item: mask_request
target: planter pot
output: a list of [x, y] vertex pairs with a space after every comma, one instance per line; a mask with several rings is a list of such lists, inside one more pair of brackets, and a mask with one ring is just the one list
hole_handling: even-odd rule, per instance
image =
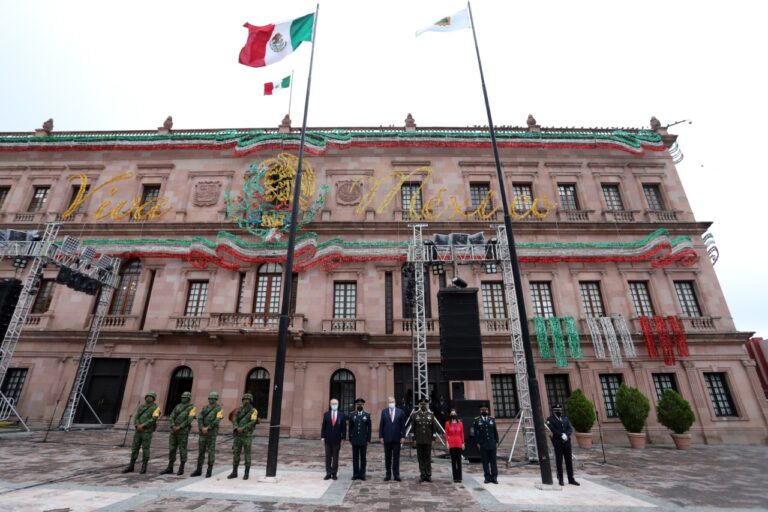
[[646, 444], [646, 437], [645, 433], [633, 433], [627, 432], [627, 435], [632, 449], [644, 449]]
[[689, 448], [691, 443], [691, 434], [678, 434], [672, 433], [671, 435], [675, 444], [677, 449], [684, 450]]
[[591, 432], [585, 433], [578, 432], [574, 432], [579, 448], [588, 449], [592, 447], [593, 440], [593, 436]]

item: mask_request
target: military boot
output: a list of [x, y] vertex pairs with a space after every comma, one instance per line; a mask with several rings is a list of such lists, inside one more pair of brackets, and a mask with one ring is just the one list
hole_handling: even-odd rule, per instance
[[229, 479], [237, 478], [238, 476], [238, 465], [233, 465], [233, 469], [232, 472], [226, 477]]
[[205, 476], [206, 478], [210, 478], [212, 475], [212, 473], [213, 465], [208, 465], [207, 470]]
[[128, 466], [124, 469], [123, 469], [121, 473], [123, 474], [130, 473], [134, 472], [135, 468], [135, 461], [133, 460], [131, 460]]
[[184, 475], [185, 461], [182, 461], [180, 464], [178, 471], [176, 474], [179, 475]]
[[169, 463], [165, 470], [163, 470], [159, 475], [172, 474], [174, 470], [173, 467], [173, 463]]
[[249, 479], [249, 475], [250, 465], [246, 465], [245, 468], [244, 473], [243, 480], [247, 480]]
[[146, 474], [147, 470], [147, 466], [148, 462], [147, 461], [143, 461], [139, 473], [142, 474]]
[[198, 463], [198, 464], [195, 470], [190, 476], [193, 477], [201, 476], [202, 472], [202, 463]]

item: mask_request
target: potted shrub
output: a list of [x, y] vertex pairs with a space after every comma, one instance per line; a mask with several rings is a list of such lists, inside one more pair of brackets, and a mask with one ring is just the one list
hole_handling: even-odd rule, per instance
[[580, 448], [591, 448], [593, 439], [591, 430], [596, 418], [593, 404], [580, 389], [576, 389], [566, 401], [567, 416], [575, 432], [575, 437]]
[[690, 434], [687, 433], [695, 420], [695, 417], [689, 402], [682, 398], [680, 394], [671, 389], [665, 389], [657, 405], [657, 418], [660, 423], [672, 431], [671, 435], [676, 445], [677, 449], [686, 449], [690, 447]]
[[647, 418], [650, 411], [650, 401], [637, 389], [622, 383], [616, 395], [615, 404], [616, 410], [621, 421], [627, 432], [631, 447], [641, 449], [645, 447], [645, 434], [642, 432]]

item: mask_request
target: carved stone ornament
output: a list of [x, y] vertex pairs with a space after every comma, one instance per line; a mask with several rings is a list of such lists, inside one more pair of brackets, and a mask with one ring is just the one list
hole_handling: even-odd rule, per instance
[[338, 205], [347, 206], [358, 205], [362, 198], [362, 183], [354, 180], [344, 180], [336, 183], [336, 201]]
[[222, 183], [219, 181], [200, 181], [195, 184], [193, 199], [193, 206], [212, 206], [217, 204], [219, 200]]

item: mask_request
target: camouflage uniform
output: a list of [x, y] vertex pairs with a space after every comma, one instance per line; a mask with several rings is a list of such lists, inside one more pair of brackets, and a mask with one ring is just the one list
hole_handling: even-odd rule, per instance
[[[138, 458], [139, 449], [142, 448], [142, 464], [140, 473], [145, 474], [150, 456], [150, 447], [152, 435], [155, 429], [157, 421], [161, 413], [159, 407], [155, 402], [157, 396], [155, 392], [149, 392], [145, 396], [145, 402], [139, 406], [134, 416], [134, 425], [136, 430], [133, 438], [130, 461], [129, 465], [123, 471], [123, 473], [133, 472], [136, 459]], [[151, 401], [146, 400], [151, 397]]]
[[[240, 452], [244, 451], [245, 466], [244, 479], [248, 479], [251, 462], [252, 434], [255, 426], [258, 422], [258, 411], [252, 406], [253, 396], [249, 393], [243, 394], [243, 404], [236, 412], [233, 423], [234, 430], [233, 451], [233, 471], [227, 478], [236, 478], [238, 475], [237, 471], [240, 459]], [[242, 433], [237, 431], [242, 429]]]
[[417, 456], [420, 473], [420, 482], [431, 482], [431, 453], [433, 438], [436, 432], [435, 427], [435, 419], [433, 413], [428, 410], [417, 410], [411, 414], [411, 420], [413, 424], [412, 428], [417, 450]]
[[187, 458], [188, 435], [195, 417], [196, 411], [194, 405], [190, 402], [192, 394], [188, 391], [183, 393], [181, 403], [175, 406], [169, 417], [170, 421], [169, 448], [169, 462], [168, 467], [160, 474], [169, 474], [173, 472], [173, 466], [175, 462], [177, 447], [180, 455], [180, 466], [177, 474], [182, 476]]
[[206, 478], [211, 477], [213, 467], [215, 460], [215, 448], [219, 424], [223, 416], [221, 405], [217, 403], [219, 396], [217, 392], [213, 391], [208, 395], [209, 403], [203, 408], [198, 417], [199, 439], [198, 445], [199, 449], [198, 455], [197, 468], [190, 476], [200, 476], [202, 473], [202, 466], [207, 452], [208, 455], [208, 465], [206, 473]]

